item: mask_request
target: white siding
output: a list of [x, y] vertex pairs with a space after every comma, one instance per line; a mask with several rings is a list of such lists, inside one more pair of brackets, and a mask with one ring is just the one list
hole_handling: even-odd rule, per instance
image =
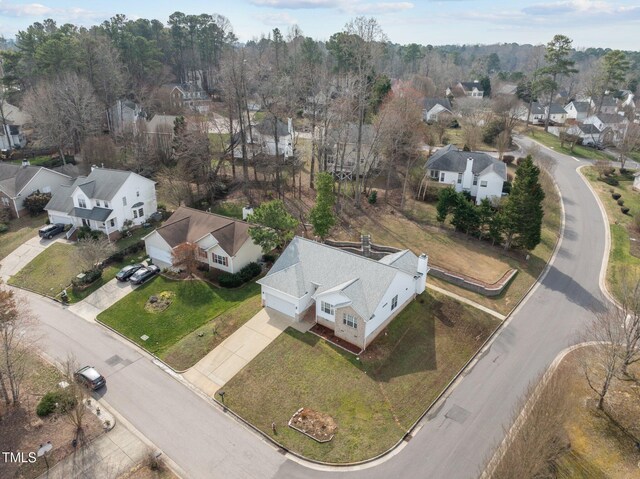
[[172, 249], [168, 243], [155, 231], [145, 237], [145, 247], [147, 254], [155, 264], [162, 268], [170, 268], [172, 265]]
[[[482, 199], [496, 197], [494, 198], [499, 198], [502, 196], [503, 180], [496, 172], [490, 172], [484, 175], [483, 175], [478, 178], [478, 185], [476, 199], [478, 205]], [[483, 180], [487, 182], [487, 186], [485, 187], [480, 186]]]
[[232, 261], [232, 268], [234, 273], [238, 271], [251, 262], [258, 262], [262, 257], [262, 251], [261, 246], [256, 245], [249, 237], [237, 252]]
[[297, 320], [296, 315], [300, 312], [299, 303], [299, 299], [285, 294], [262, 284], [262, 298], [263, 306], [271, 308], [281, 312], [286, 315]]
[[[367, 321], [365, 333], [367, 338], [373, 333], [388, 319], [390, 315], [395, 314], [406, 301], [414, 296], [415, 292], [415, 282], [412, 276], [402, 272], [398, 271], [375, 311], [371, 320]], [[396, 308], [391, 311], [392, 298], [398, 294], [398, 300]]]
[[34, 176], [23, 188], [15, 200], [15, 203], [18, 210], [23, 208], [24, 199], [36, 191], [54, 193], [61, 184], [65, 182], [69, 177], [53, 171], [45, 169], [40, 169]]
[[316, 297], [316, 315], [327, 320], [335, 322], [335, 316], [326, 313], [321, 310], [321, 303], [324, 302], [331, 304], [335, 307], [335, 306], [342, 307], [346, 305], [351, 303], [351, 300], [347, 298], [343, 295], [339, 293], [328, 293], [326, 294], [321, 294]]

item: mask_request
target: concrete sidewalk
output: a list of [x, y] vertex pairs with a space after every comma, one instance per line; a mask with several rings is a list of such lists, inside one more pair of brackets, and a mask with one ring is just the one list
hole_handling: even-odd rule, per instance
[[305, 323], [295, 323], [283, 315], [275, 311], [263, 308], [257, 314], [192, 367], [183, 374], [184, 378], [200, 390], [212, 397], [226, 383], [282, 333], [286, 328], [290, 326], [303, 332], [307, 331], [313, 325]]
[[115, 278], [110, 281], [78, 303], [69, 306], [70, 311], [88, 321], [94, 321], [97, 315], [111, 306], [134, 290], [137, 287], [128, 282], [118, 282]]
[[145, 458], [150, 450], [148, 446], [131, 431], [118, 422], [111, 431], [105, 433], [90, 444], [83, 447], [56, 464], [47, 472], [41, 475], [39, 479], [111, 479], [116, 478], [128, 471]]
[[67, 240], [61, 238], [53, 240], [46, 240], [39, 237], [33, 237], [17, 248], [6, 257], [0, 261], [0, 278], [4, 283], [12, 276], [19, 272], [25, 266], [48, 247], [56, 242], [67, 242]]

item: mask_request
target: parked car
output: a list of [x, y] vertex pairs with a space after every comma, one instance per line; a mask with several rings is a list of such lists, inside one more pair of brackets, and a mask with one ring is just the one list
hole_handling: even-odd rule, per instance
[[74, 373], [74, 379], [79, 383], [88, 388], [92, 390], [96, 390], [106, 385], [106, 379], [101, 375], [98, 372], [94, 367], [90, 366], [85, 366]]
[[39, 229], [39, 235], [41, 238], [50, 239], [55, 236], [63, 232], [65, 228], [65, 224], [57, 223], [55, 224], [51, 224]]
[[143, 283], [150, 279], [160, 272], [160, 268], [155, 265], [150, 265], [145, 267], [141, 268], [132, 275], [129, 280], [133, 284], [139, 285]]
[[585, 140], [584, 140], [582, 144], [587, 147], [593, 148], [599, 150], [604, 150], [605, 148], [604, 144], [602, 142], [589, 139]]
[[136, 273], [139, 270], [144, 267], [142, 264], [137, 263], [137, 264], [128, 265], [121, 269], [116, 275], [116, 279], [119, 281], [124, 282], [130, 279], [130, 277]]

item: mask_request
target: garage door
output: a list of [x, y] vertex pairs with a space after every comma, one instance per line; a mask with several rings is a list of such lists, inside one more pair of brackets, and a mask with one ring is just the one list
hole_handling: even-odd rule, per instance
[[163, 263], [167, 265], [172, 265], [172, 259], [171, 252], [162, 249], [157, 247], [151, 246], [147, 246], [147, 252], [149, 256], [154, 262], [154, 263], [158, 262]]
[[273, 309], [283, 313], [291, 317], [295, 317], [295, 305], [289, 302], [278, 297], [272, 295], [268, 293], [265, 293], [265, 306]]

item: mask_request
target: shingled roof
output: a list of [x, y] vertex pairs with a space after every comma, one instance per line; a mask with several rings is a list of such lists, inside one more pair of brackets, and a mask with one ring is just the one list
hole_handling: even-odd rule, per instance
[[493, 171], [502, 177], [506, 181], [507, 177], [506, 166], [503, 162], [499, 161], [485, 153], [479, 152], [471, 152], [459, 150], [451, 144], [435, 152], [427, 162], [426, 167], [429, 170], [446, 171], [462, 173], [466, 170], [467, 160], [471, 157], [473, 160], [472, 171], [474, 175], [481, 175]]
[[60, 175], [60, 183], [62, 184], [67, 181], [71, 181], [71, 178], [63, 173], [48, 169], [48, 168], [37, 166], [24, 166], [4, 163], [0, 162], [0, 190], [5, 193], [8, 197], [13, 198], [19, 195], [28, 183], [42, 170], [46, 170]]
[[181, 206], [170, 216], [163, 226], [155, 230], [172, 248], [186, 242], [195, 243], [210, 233], [217, 240], [221, 248], [230, 256], [234, 256], [249, 238], [248, 231], [251, 225], [246, 222], [203, 211]]

